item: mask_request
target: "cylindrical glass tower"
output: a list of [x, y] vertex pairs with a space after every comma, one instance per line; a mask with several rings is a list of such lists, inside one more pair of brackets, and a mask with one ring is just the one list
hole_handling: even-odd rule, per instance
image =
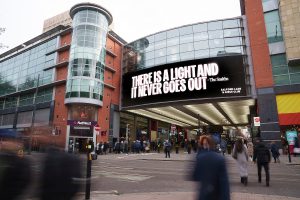
[[106, 50], [105, 50], [108, 27], [112, 21], [112, 15], [105, 9], [98, 5], [89, 3], [81, 3], [83, 4], [78, 4], [72, 7], [70, 11], [70, 15], [73, 20], [73, 30], [71, 47], [68, 71], [67, 85], [65, 102], [66, 104], [73, 103], [84, 103], [102, 106], [103, 102], [104, 72]]

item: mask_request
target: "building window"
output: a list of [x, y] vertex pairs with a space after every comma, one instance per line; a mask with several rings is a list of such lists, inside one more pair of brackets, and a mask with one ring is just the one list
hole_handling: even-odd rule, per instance
[[19, 125], [23, 125], [30, 126], [32, 121], [32, 111], [28, 111], [26, 112], [22, 112], [18, 113], [17, 123], [17, 127]]
[[2, 115], [2, 121], [1, 126], [4, 126], [13, 125], [15, 114], [8, 114], [6, 115]]
[[273, 10], [275, 11], [268, 12], [264, 14], [265, 22], [266, 29], [267, 33], [268, 42], [271, 43], [282, 41], [283, 41], [282, 32], [280, 21], [279, 13], [278, 10]]
[[33, 104], [34, 94], [28, 94], [24, 95], [21, 95], [19, 101], [19, 106], [24, 106], [31, 105]]

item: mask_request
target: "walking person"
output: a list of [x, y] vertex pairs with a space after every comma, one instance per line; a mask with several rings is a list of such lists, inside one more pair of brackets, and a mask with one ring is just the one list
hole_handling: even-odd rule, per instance
[[234, 146], [233, 153], [233, 158], [237, 160], [237, 162], [241, 179], [241, 183], [242, 183], [246, 186], [248, 182], [248, 153], [246, 145], [245, 146], [242, 139], [238, 139], [235, 144]]
[[251, 162], [253, 160], [253, 156], [254, 148], [253, 144], [250, 140], [248, 143], [247, 150], [248, 148], [248, 155]]
[[192, 180], [200, 182], [199, 187], [200, 185], [198, 200], [230, 200], [230, 193], [229, 180], [225, 160], [224, 156], [222, 156], [214, 151], [213, 143], [209, 137], [205, 136], [204, 139], [200, 138], [205, 141], [204, 150], [197, 154], [195, 166], [192, 176]]
[[265, 171], [266, 177], [266, 186], [269, 187], [270, 178], [269, 167], [269, 162], [271, 161], [271, 157], [270, 152], [266, 146], [258, 139], [257, 141], [257, 145], [255, 146], [254, 151], [253, 161], [257, 163], [258, 177], [258, 182], [261, 183], [261, 172], [263, 166]]
[[165, 158], [169, 157], [170, 158], [171, 143], [167, 140], [164, 142], [164, 144]]
[[279, 147], [275, 144], [277, 143], [273, 142], [271, 143], [271, 147], [272, 157], [274, 158], [274, 162], [275, 164], [277, 160], [279, 164], [280, 161], [279, 158], [280, 154], [279, 151]]

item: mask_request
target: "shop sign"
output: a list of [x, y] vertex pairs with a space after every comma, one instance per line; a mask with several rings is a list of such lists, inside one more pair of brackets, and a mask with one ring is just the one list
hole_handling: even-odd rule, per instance
[[286, 138], [289, 144], [290, 145], [294, 145], [295, 141], [296, 136], [297, 138], [297, 131], [286, 131]]
[[230, 56], [204, 59], [168, 64], [154, 67], [129, 73], [123, 75], [123, 101], [122, 103], [124, 107], [160, 102], [208, 98], [221, 97], [242, 96], [246, 96], [245, 77], [245, 73], [243, 61], [243, 57], [239, 55], [237, 56]]
[[94, 126], [98, 123], [95, 121], [82, 121], [72, 120], [68, 120], [67, 123], [67, 125], [74, 126]]

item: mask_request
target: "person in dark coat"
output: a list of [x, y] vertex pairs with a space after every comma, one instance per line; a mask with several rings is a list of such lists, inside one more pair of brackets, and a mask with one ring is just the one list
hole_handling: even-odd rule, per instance
[[274, 159], [275, 164], [277, 160], [279, 162], [280, 162], [279, 157], [280, 156], [279, 149], [275, 142], [272, 142], [271, 147], [272, 156]]
[[31, 169], [30, 162], [27, 158], [22, 155], [22, 150], [23, 146], [21, 142], [14, 138], [2, 138], [0, 134], [0, 189], [1, 199], [10, 200], [19, 199], [19, 198], [30, 184], [31, 178]]
[[255, 147], [254, 151], [253, 162], [255, 162], [257, 163], [258, 175], [258, 182], [261, 183], [261, 172], [263, 166], [265, 171], [266, 177], [266, 185], [268, 188], [270, 180], [269, 163], [271, 161], [271, 157], [269, 149], [259, 140], [257, 140], [257, 144]]
[[198, 181], [200, 184], [200, 188], [199, 193], [198, 200], [230, 200], [230, 191], [229, 182], [225, 160], [223, 156], [211, 150], [206, 150], [208, 151], [203, 151], [197, 155], [196, 160], [196, 164], [193, 173], [192, 177], [194, 181]]
[[43, 165], [43, 169], [41, 179], [41, 183], [40, 200], [71, 200], [80, 189], [80, 185], [78, 181], [81, 177], [81, 163], [78, 157], [71, 154], [68, 154], [58, 149], [53, 147], [49, 147], [47, 151], [45, 159]]

